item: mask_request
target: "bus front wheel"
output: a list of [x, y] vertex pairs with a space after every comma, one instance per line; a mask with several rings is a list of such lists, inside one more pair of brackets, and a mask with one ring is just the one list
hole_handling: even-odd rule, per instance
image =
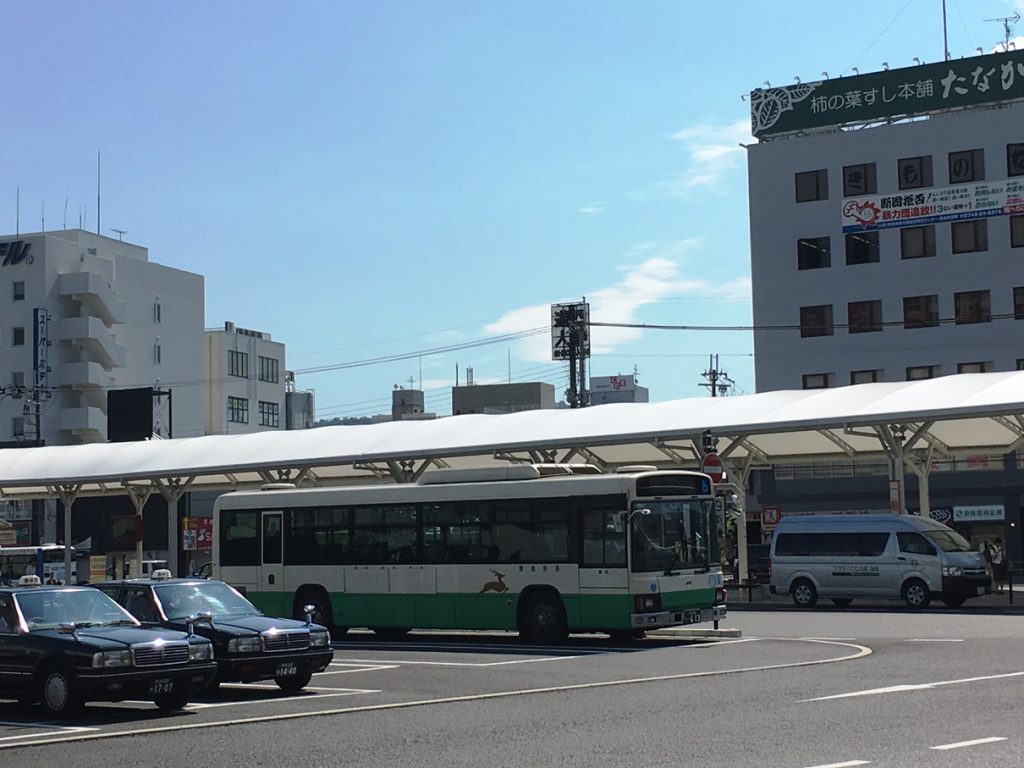
[[529, 642], [539, 644], [549, 644], [563, 642], [568, 636], [567, 621], [564, 606], [560, 598], [556, 595], [545, 593], [539, 593], [529, 597], [522, 613], [520, 630], [523, 637]]

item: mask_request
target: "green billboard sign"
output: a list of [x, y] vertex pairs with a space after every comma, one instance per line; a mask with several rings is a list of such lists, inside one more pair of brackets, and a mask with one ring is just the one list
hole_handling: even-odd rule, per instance
[[1024, 98], [1024, 50], [1006, 52], [804, 84], [753, 90], [750, 95], [753, 137], [761, 138], [791, 132], [836, 125], [867, 122]]

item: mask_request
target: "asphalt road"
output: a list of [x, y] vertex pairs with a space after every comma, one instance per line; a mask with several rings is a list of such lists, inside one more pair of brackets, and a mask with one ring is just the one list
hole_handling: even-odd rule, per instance
[[885, 611], [734, 612], [725, 625], [742, 629], [742, 638], [706, 642], [661, 635], [624, 648], [599, 637], [582, 637], [562, 648], [525, 647], [511, 635], [415, 635], [401, 643], [381, 643], [367, 633], [336, 644], [335, 663], [302, 695], [285, 695], [270, 687], [230, 686], [176, 714], [165, 715], [146, 702], [89, 706], [81, 720], [60, 724], [40, 722], [34, 708], [0, 702], [0, 760], [51, 767], [89, 764], [146, 766], [287, 766], [297, 764], [442, 768], [506, 766], [781, 766], [1024, 766], [1024, 729], [1016, 702], [1024, 698], [1023, 616]]

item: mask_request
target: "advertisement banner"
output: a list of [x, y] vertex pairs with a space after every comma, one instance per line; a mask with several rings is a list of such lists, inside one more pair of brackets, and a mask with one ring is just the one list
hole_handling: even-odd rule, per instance
[[208, 517], [187, 517], [182, 519], [182, 548], [186, 551], [207, 551], [212, 550], [213, 520]]

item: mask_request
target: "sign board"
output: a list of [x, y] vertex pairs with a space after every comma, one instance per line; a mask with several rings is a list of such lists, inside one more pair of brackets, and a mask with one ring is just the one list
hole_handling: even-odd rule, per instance
[[821, 127], [888, 119], [908, 115], [919, 115], [1024, 98], [1024, 50], [1004, 52], [847, 77], [754, 90], [750, 93], [752, 134], [757, 138]]
[[575, 346], [579, 354], [586, 358], [591, 355], [589, 320], [589, 304], [584, 302], [579, 303], [551, 304], [552, 342], [552, 360], [567, 360], [572, 358], [571, 351], [575, 337]]
[[769, 507], [763, 507], [761, 511], [761, 521], [763, 526], [775, 526], [779, 521], [781, 514], [780, 508], [776, 506], [771, 506]]
[[889, 480], [890, 510], [891, 512], [897, 514], [901, 513], [902, 509], [901, 486], [901, 481], [897, 479]]
[[186, 551], [212, 550], [213, 522], [212, 518], [206, 517], [187, 517], [182, 519], [182, 548]]
[[590, 386], [591, 392], [595, 392], [610, 391], [614, 392], [623, 391], [634, 391], [637, 386], [635, 375], [618, 375], [616, 376], [592, 376], [590, 379]]
[[95, 583], [105, 581], [107, 577], [107, 571], [106, 569], [107, 559], [106, 555], [92, 555], [89, 559], [89, 563], [90, 581]]
[[1005, 509], [1003, 505], [999, 504], [993, 504], [991, 505], [959, 506], [953, 506], [953, 521], [958, 522], [968, 522], [1001, 521], [1005, 520]]
[[713, 482], [717, 483], [722, 481], [724, 473], [721, 459], [718, 454], [713, 452], [705, 455], [702, 461], [701, 471], [710, 476]]

